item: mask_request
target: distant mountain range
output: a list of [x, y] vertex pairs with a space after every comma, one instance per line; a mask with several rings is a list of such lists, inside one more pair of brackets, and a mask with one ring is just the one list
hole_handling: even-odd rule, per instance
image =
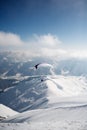
[[36, 72], [30, 69], [30, 68], [34, 66], [35, 64], [40, 63], [46, 62], [52, 64], [54, 68], [54, 73], [55, 71], [56, 75], [61, 75], [59, 74], [66, 75], [71, 75], [76, 76], [87, 75], [87, 59], [70, 58], [68, 59], [61, 59], [55, 58], [55, 60], [50, 58], [40, 57], [34, 58], [30, 58], [26, 53], [18, 52], [4, 51], [6, 52], [0, 52], [0, 75], [7, 76], [13, 76], [17, 74], [20, 74], [25, 76], [26, 75], [30, 76], [31, 75], [39, 75], [43, 74], [46, 75], [51, 74], [51, 73], [48, 68], [42, 68], [36, 71]]

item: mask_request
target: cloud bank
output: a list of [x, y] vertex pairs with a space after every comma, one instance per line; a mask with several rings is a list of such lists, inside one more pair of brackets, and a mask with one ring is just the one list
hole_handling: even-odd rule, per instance
[[62, 41], [56, 36], [49, 33], [50, 34], [44, 35], [37, 35], [35, 34], [26, 41], [23, 41], [19, 35], [12, 33], [0, 32], [0, 48], [6, 49], [6, 47], [8, 51], [10, 47], [11, 50], [17, 50], [24, 51], [29, 55], [32, 57], [39, 56], [46, 57], [63, 58], [67, 58], [71, 57], [78, 58], [87, 58], [87, 51], [85, 50], [81, 51], [83, 50], [76, 50], [68, 49], [70, 50], [64, 49], [63, 50], [60, 46], [61, 44], [63, 45]]
[[11, 47], [15, 46], [19, 46], [23, 45], [23, 41], [21, 39], [18, 35], [12, 33], [0, 32], [0, 46], [13, 46]]

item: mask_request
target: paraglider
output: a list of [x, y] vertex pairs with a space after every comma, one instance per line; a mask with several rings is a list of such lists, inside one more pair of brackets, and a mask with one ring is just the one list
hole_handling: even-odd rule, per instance
[[48, 67], [52, 68], [54, 67], [50, 64], [46, 63], [39, 63], [34, 66], [36, 70], [37, 69], [40, 67]]
[[[45, 67], [45, 68], [49, 68], [49, 72], [53, 75], [56, 74], [54, 72], [53, 65], [46, 63], [39, 63], [34, 66], [34, 70], [38, 70], [37, 69]], [[41, 76], [41, 82], [43, 82], [47, 80], [47, 77], [45, 80], [45, 78]]]
[[41, 63], [37, 64], [34, 66], [37, 70], [38, 67]]

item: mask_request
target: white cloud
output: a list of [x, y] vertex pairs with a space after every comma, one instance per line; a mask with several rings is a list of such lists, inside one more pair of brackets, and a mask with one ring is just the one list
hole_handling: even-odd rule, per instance
[[20, 50], [21, 51], [25, 51], [26, 49], [26, 53], [30, 55], [31, 56], [35, 57], [36, 56], [49, 57], [53, 57], [61, 59], [62, 58], [87, 58], [87, 52], [86, 50], [82, 50], [62, 49], [60, 46], [62, 42], [62, 46], [63, 45], [62, 41], [60, 41], [58, 37], [51, 34], [43, 35], [36, 35], [36, 34], [29, 38], [27, 42], [23, 41], [20, 37], [19, 35], [11, 33], [1, 32], [0, 33], [0, 49], [1, 47], [4, 48], [4, 46], [6, 50], [6, 47], [9, 51], [9, 48], [13, 50], [17, 49], [16, 50], [16, 51]]
[[67, 53], [67, 51], [60, 48], [61, 49], [56, 48], [58, 49], [47, 48], [43, 48], [42, 50], [41, 48], [42, 55], [52, 57], [60, 57], [61, 55], [61, 57], [66, 55]]
[[41, 35], [37, 36], [39, 35], [34, 35], [34, 39], [36, 44], [38, 44], [42, 47], [55, 47], [59, 45], [61, 43], [62, 43], [57, 36], [55, 36], [51, 34], [46, 34], [48, 35]]
[[58, 51], [59, 45], [63, 42], [61, 41], [60, 41], [58, 37], [54, 35], [50, 34], [44, 35], [38, 35], [34, 34], [32, 38], [30, 38], [27, 42], [27, 48], [30, 48], [30, 52], [29, 50], [30, 53], [31, 51], [33, 56], [34, 54], [38, 56], [56, 56], [59, 50]]
[[18, 35], [12, 33], [0, 32], [0, 46], [19, 46], [23, 45], [23, 41], [21, 39]]
[[72, 50], [68, 52], [70, 56], [70, 57], [77, 58], [87, 58], [87, 50]]
[[28, 42], [25, 42], [25, 44], [24, 48], [28, 51], [30, 55], [35, 56], [56, 56], [58, 51], [60, 50], [58, 50], [60, 43], [61, 45], [62, 41], [60, 41], [58, 37], [54, 35], [50, 34], [44, 35], [37, 35], [35, 34], [26, 41]]

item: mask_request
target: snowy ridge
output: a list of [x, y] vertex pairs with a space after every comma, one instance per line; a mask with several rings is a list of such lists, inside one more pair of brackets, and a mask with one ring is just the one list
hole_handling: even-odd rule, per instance
[[[0, 130], [22, 130], [20, 129], [27, 130], [87, 130], [87, 75], [87, 60], [85, 59], [64, 59], [59, 59], [54, 62], [50, 59], [39, 58], [33, 59], [32, 57], [32, 60], [28, 57], [21, 53], [15, 53], [9, 52], [3, 53], [4, 52], [0, 53], [0, 69], [1, 67], [0, 74], [0, 104], [1, 102], [0, 109], [0, 115], [4, 120], [0, 122]], [[39, 69], [33, 70], [34, 66], [38, 63], [42, 63], [43, 61], [54, 66], [51, 70], [49, 67], [39, 67]], [[22, 113], [18, 113], [12, 110], [16, 110]], [[6, 107], [1, 104], [3, 104], [9, 107]], [[8, 109], [11, 108], [13, 109]]]
[[[18, 78], [18, 83], [14, 86], [6, 90], [4, 93], [0, 94], [0, 102], [3, 104], [7, 105], [12, 108], [18, 111], [20, 111], [22, 112], [26, 110], [40, 108], [45, 108], [49, 107], [49, 105], [53, 104], [59, 101], [60, 97], [62, 99], [69, 97], [74, 97], [83, 95], [87, 95], [87, 79], [83, 77], [71, 76], [56, 76], [58, 75], [52, 76], [45, 76], [41, 75], [43, 76], [30, 76]], [[7, 78], [7, 79], [11, 80], [8, 78]], [[43, 79], [43, 81], [40, 80]], [[74, 101], [75, 103], [75, 100]]]
[[60, 97], [75, 96], [85, 93], [84, 94], [86, 93], [87, 95], [87, 86], [86, 88], [87, 85], [86, 80], [85, 82], [84, 77], [69, 76], [55, 76], [57, 77], [53, 76], [55, 77], [49, 78], [49, 80], [47, 80], [47, 84], [49, 89], [53, 92], [54, 92], [55, 95]]

